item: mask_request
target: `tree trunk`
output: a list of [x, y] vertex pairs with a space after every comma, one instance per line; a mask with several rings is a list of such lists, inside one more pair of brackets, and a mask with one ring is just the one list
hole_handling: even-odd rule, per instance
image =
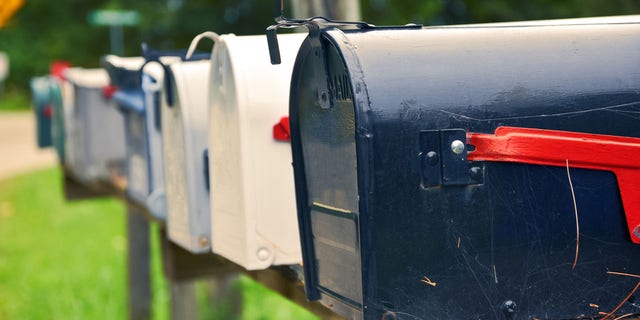
[[359, 0], [292, 0], [293, 15], [291, 18], [301, 19], [316, 16], [322, 16], [333, 20], [350, 21], [361, 21], [361, 15], [360, 4]]

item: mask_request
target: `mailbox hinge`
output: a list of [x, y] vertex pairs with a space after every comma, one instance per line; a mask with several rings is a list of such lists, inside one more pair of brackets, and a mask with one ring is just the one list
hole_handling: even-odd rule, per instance
[[640, 138], [625, 137], [552, 130], [506, 127], [498, 127], [493, 134], [467, 133], [466, 137], [467, 145], [476, 148], [465, 156], [468, 161], [483, 161], [510, 162], [552, 166], [570, 167], [588, 169], [612, 171], [616, 177], [631, 239], [635, 244], [640, 244], [640, 160]]

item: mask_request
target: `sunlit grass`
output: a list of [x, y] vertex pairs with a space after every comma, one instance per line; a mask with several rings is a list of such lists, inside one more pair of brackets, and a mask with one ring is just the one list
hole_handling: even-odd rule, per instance
[[[70, 202], [64, 200], [61, 184], [62, 178], [60, 169], [48, 169], [0, 182], [0, 319], [127, 319], [126, 272], [126, 229], [125, 208], [119, 200], [108, 198]], [[213, 302], [210, 283], [201, 280], [197, 285], [199, 314], [201, 319], [316, 319], [310, 313], [277, 295], [246, 277], [241, 277], [230, 285], [242, 302], [242, 315], [233, 315], [233, 295], [224, 296]], [[169, 319], [169, 297], [166, 281], [162, 275], [158, 226], [153, 225], [151, 231], [153, 319]]]
[[52, 169], [0, 182], [0, 319], [121, 319], [126, 317], [126, 302], [124, 293], [126, 287], [125, 256], [126, 243], [122, 203], [113, 199], [104, 199], [66, 203], [62, 197], [60, 171]]

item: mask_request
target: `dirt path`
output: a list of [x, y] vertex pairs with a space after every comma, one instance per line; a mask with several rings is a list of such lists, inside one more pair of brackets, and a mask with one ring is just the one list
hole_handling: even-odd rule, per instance
[[56, 154], [52, 148], [42, 149], [38, 149], [36, 140], [35, 117], [31, 112], [0, 112], [0, 180], [43, 168], [55, 166], [57, 162]]

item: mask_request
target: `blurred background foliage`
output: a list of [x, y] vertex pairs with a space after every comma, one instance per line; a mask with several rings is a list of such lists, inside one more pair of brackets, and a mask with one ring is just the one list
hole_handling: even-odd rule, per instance
[[[90, 26], [86, 17], [92, 10], [101, 9], [137, 10], [140, 14], [141, 20], [137, 27], [124, 27], [125, 55], [140, 55], [140, 42], [145, 42], [155, 49], [175, 49], [186, 48], [193, 36], [203, 31], [214, 30], [219, 33], [260, 34], [273, 20], [274, 1], [268, 0], [96, 0], [26, 0], [25, 4], [0, 32], [0, 51], [8, 52], [11, 62], [11, 73], [6, 85], [7, 96], [16, 91], [26, 91], [30, 77], [47, 73], [50, 61], [61, 59], [69, 61], [76, 65], [88, 67], [98, 67], [100, 56], [109, 53], [109, 27]], [[427, 25], [509, 21], [628, 14], [640, 13], [640, 0], [537, 0], [523, 1], [501, 0], [432, 0], [416, 1], [384, 0], [361, 0], [362, 20], [378, 25], [394, 25], [412, 22]], [[202, 43], [202, 50], [208, 50], [208, 44]]]

